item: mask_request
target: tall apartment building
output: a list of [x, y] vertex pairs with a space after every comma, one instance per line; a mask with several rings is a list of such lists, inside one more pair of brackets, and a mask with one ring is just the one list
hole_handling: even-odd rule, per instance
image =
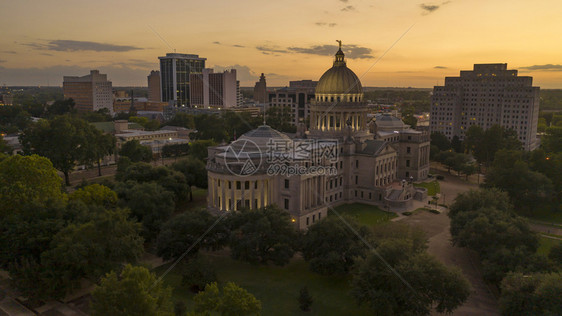
[[79, 111], [95, 111], [106, 108], [113, 115], [113, 101], [112, 82], [107, 80], [107, 74], [100, 74], [98, 70], [91, 70], [89, 75], [80, 77], [76, 76], [64, 76], [63, 81], [63, 93], [65, 98], [72, 98], [75, 103], [75, 108]]
[[266, 81], [264, 73], [261, 73], [261, 75], [259, 81], [255, 83], [254, 92], [254, 98], [255, 102], [259, 104], [263, 104], [267, 102], [268, 98]]
[[538, 145], [536, 136], [539, 110], [539, 87], [532, 87], [532, 76], [518, 76], [517, 70], [507, 70], [507, 64], [475, 64], [473, 70], [460, 72], [460, 77], [445, 77], [445, 86], [434, 86], [430, 117], [430, 132], [441, 132], [451, 140], [456, 134], [462, 141], [466, 132], [471, 125], [478, 125], [485, 130], [496, 124], [516, 131], [520, 140], [523, 144], [525, 150], [534, 150]]
[[306, 122], [310, 114], [310, 106], [315, 97], [315, 87], [309, 88], [296, 88], [286, 87], [284, 88], [276, 89], [272, 92], [268, 93], [268, 108], [275, 107], [286, 108], [290, 109], [292, 120], [292, 124], [296, 125], [301, 122]]
[[176, 106], [191, 106], [190, 95], [190, 74], [201, 74], [205, 66], [205, 62], [206, 58], [201, 58], [197, 55], [190, 54], [168, 53], [163, 57], [158, 57], [160, 61], [161, 91], [161, 101]]
[[160, 71], [154, 71], [154, 70], [147, 76], [148, 82], [148, 101], [151, 102], [160, 102], [161, 100], [161, 84]]
[[223, 71], [225, 72], [214, 73], [213, 69], [209, 69], [205, 68], [201, 74], [190, 74], [190, 82], [191, 106], [202, 106], [206, 108], [210, 107], [221, 108], [228, 108], [240, 105], [239, 102], [239, 83], [236, 78], [236, 70], [234, 69]]

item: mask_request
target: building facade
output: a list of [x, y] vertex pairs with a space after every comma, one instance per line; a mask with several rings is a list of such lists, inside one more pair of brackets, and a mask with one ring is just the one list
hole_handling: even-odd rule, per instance
[[148, 86], [148, 101], [151, 102], [161, 102], [161, 82], [160, 71], [154, 71], [154, 70], [147, 76]]
[[112, 82], [107, 80], [107, 74], [100, 74], [98, 70], [91, 70], [89, 75], [80, 77], [74, 76], [64, 76], [63, 81], [63, 93], [65, 98], [72, 98], [75, 103], [75, 108], [79, 111], [97, 111], [103, 109], [107, 109], [113, 116], [113, 101]]
[[467, 71], [461, 71], [459, 77], [445, 77], [445, 86], [434, 86], [430, 116], [430, 131], [435, 132], [441, 132], [451, 140], [456, 135], [462, 140], [469, 127], [476, 124], [486, 130], [496, 124], [516, 131], [525, 150], [534, 150], [538, 145], [536, 133], [537, 129], [539, 109], [539, 87], [532, 87], [532, 76], [518, 76], [517, 70], [507, 70], [507, 64], [475, 64], [473, 70]]
[[191, 105], [190, 96], [190, 74], [201, 74], [205, 66], [206, 58], [202, 58], [197, 55], [190, 54], [168, 53], [163, 57], [158, 57], [160, 61], [161, 93], [161, 101], [177, 107], [188, 107]]
[[[341, 204], [358, 202], [396, 209], [410, 208], [414, 200], [425, 200], [428, 192], [421, 188], [414, 188], [410, 181], [425, 179], [429, 168], [429, 134], [411, 130], [406, 124], [399, 125], [391, 118], [382, 117], [374, 121], [368, 121], [368, 107], [364, 100], [361, 83], [353, 71], [348, 68], [340, 47], [332, 67], [323, 74], [316, 87], [310, 107], [310, 131], [304, 131], [302, 123], [294, 139], [265, 125], [246, 133], [232, 143], [209, 148], [207, 165], [209, 189], [208, 194], [208, 210], [218, 213], [246, 208], [255, 209], [274, 204], [288, 212], [298, 229], [305, 229], [328, 215], [328, 209]], [[287, 173], [271, 172], [290, 168], [299, 172]]]
[[314, 88], [306, 87], [291, 87], [287, 88], [276, 89], [273, 91], [268, 93], [268, 97], [267, 108], [275, 108], [286, 109], [290, 111], [293, 126], [301, 123], [307, 123], [310, 113], [310, 107], [311, 103], [314, 99], [315, 93]]
[[219, 108], [231, 108], [239, 105], [240, 96], [239, 85], [237, 78], [235, 69], [227, 70], [223, 72], [214, 73], [213, 69], [203, 69], [202, 74], [190, 74], [190, 82], [191, 106], [201, 106], [206, 108], [210, 107]]
[[263, 104], [267, 102], [268, 97], [267, 92], [267, 88], [266, 81], [264, 73], [261, 73], [261, 75], [259, 81], [255, 83], [254, 92], [254, 101], [259, 104]]

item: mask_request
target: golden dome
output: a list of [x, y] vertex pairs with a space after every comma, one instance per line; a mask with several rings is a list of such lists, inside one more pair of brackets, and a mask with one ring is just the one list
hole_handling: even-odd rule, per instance
[[315, 91], [316, 95], [328, 94], [332, 95], [337, 94], [363, 94], [362, 86], [360, 81], [356, 74], [346, 66], [344, 55], [340, 47], [338, 51], [332, 68], [328, 69], [320, 78]]

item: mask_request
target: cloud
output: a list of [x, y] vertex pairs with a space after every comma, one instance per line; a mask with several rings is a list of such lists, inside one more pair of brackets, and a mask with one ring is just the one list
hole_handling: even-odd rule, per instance
[[64, 40], [51, 40], [46, 43], [24, 43], [20, 44], [36, 49], [56, 51], [86, 51], [109, 52], [124, 52], [143, 49], [138, 47], [125, 45], [117, 45], [105, 43], [86, 41]]
[[448, 67], [442, 66], [435, 66], [434, 69], [448, 69]]
[[231, 46], [239, 48], [245, 48], [245, 46], [237, 44], [235, 44]]
[[111, 66], [115, 66], [128, 68], [135, 69], [145, 69], [149, 70], [158, 68], [158, 62], [151, 62], [143, 60], [137, 59], [129, 59], [129, 60], [122, 62], [116, 62], [111, 64]]
[[52, 54], [48, 53], [40, 53], [40, 55], [49, 56], [54, 56]]
[[5, 60], [1, 60], [0, 58], [0, 63], [3, 63], [7, 61]]
[[218, 41], [214, 41], [213, 44], [219, 45], [222, 44]]
[[[289, 47], [288, 50], [298, 53], [325, 56], [333, 56], [338, 49], [338, 46], [334, 45], [316, 45], [309, 47]], [[348, 58], [354, 59], [373, 58], [372, 53], [373, 53], [372, 49], [355, 45], [351, 45], [345, 44], [342, 50]]]
[[346, 3], [350, 0], [340, 0], [341, 2]]
[[[231, 66], [225, 66], [215, 65], [213, 68], [215, 72], [222, 72], [226, 70], [235, 69], [237, 74], [237, 78], [241, 83], [241, 85], [249, 86], [253, 86], [256, 81], [258, 81], [260, 74], [253, 71], [250, 67], [243, 65], [236, 64]], [[288, 77], [280, 74], [272, 73], [265, 73], [265, 76], [269, 79], [284, 80], [288, 80]]]
[[323, 27], [325, 26], [330, 27], [334, 27], [338, 24], [336, 23], [319, 22], [316, 22], [315, 25]]
[[17, 54], [17, 52], [15, 51], [2, 51], [2, 53], [11, 54]]
[[260, 46], [256, 46], [256, 49], [263, 52], [274, 53], [288, 53], [288, 51], [287, 50], [275, 45], [273, 46], [264, 45]]
[[545, 71], [562, 71], [562, 65], [556, 64], [546, 64], [542, 65], [535, 65], [523, 67], [520, 67], [520, 69], [530, 70]]
[[350, 11], [354, 11], [355, 9], [356, 8], [350, 5], [347, 6], [341, 9], [341, 11], [345, 11], [343, 12]]
[[446, 5], [452, 1], [445, 1], [440, 4], [429, 4], [423, 3], [419, 5], [422, 10], [422, 15], [427, 15], [437, 10], [443, 6]]

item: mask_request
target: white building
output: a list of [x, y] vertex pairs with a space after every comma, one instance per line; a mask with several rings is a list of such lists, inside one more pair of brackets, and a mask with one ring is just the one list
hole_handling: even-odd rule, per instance
[[462, 140], [466, 132], [471, 125], [478, 125], [485, 130], [496, 124], [516, 131], [525, 150], [534, 150], [538, 145], [536, 136], [539, 110], [539, 87], [532, 87], [532, 76], [517, 76], [517, 70], [507, 70], [507, 64], [475, 64], [473, 71], [460, 71], [460, 77], [445, 77], [445, 86], [434, 86], [430, 117], [430, 131], [435, 132], [440, 132], [451, 139], [456, 135]]
[[220, 108], [228, 108], [238, 106], [240, 105], [240, 98], [239, 83], [237, 80], [236, 69], [227, 70], [223, 72], [216, 73], [212, 70], [214, 69], [204, 68], [201, 74], [190, 74], [190, 85], [191, 105], [193, 106], [209, 108], [209, 107]]

